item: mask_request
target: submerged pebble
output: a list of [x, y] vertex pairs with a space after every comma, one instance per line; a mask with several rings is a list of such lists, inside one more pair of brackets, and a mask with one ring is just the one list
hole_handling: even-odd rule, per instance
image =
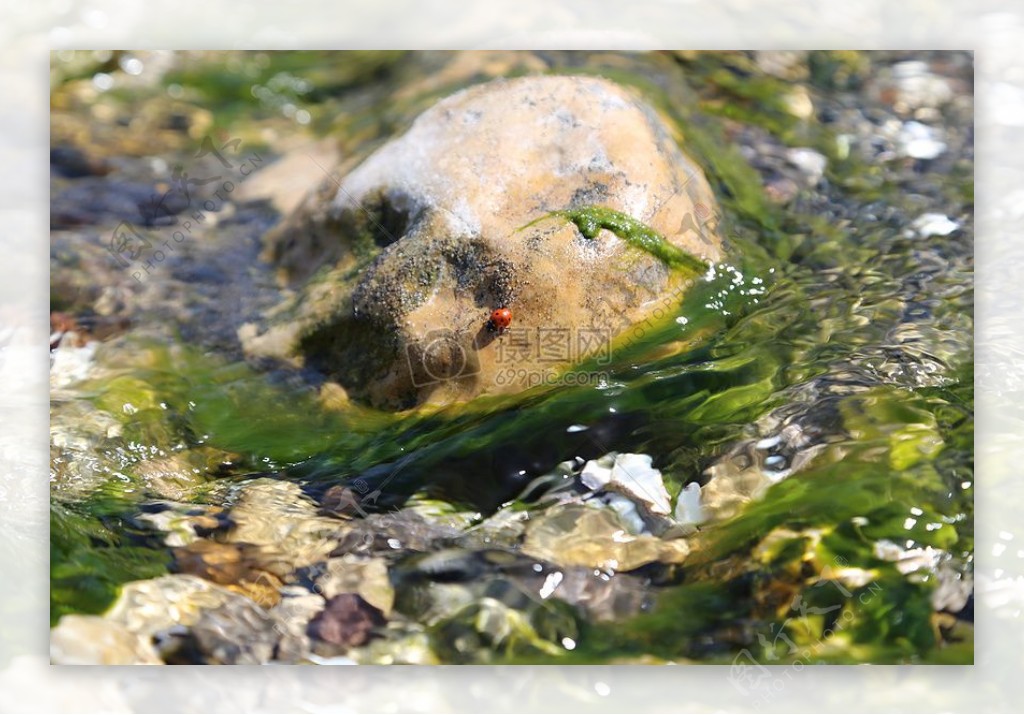
[[960, 229], [960, 225], [943, 214], [935, 213], [926, 213], [915, 219], [911, 226], [914, 231], [922, 238], [927, 238], [933, 236], [947, 236]]
[[922, 159], [926, 160], [935, 159], [947, 150], [947, 144], [940, 139], [941, 135], [940, 130], [915, 121], [910, 121], [903, 125], [899, 135], [900, 150], [906, 156], [916, 159]]
[[197, 622], [189, 629], [188, 646], [194, 648], [202, 662], [209, 664], [244, 665], [256, 665], [268, 663], [273, 657], [280, 638], [280, 632], [274, 621], [265, 610], [246, 598], [227, 602], [221, 606], [204, 611]]
[[313, 651], [322, 656], [342, 655], [351, 647], [363, 645], [369, 640], [375, 629], [383, 625], [385, 621], [382, 613], [356, 594], [342, 593], [328, 600], [323, 610], [310, 622], [308, 631], [313, 640]]
[[690, 550], [684, 540], [665, 540], [646, 534], [634, 535], [613, 509], [597, 508], [587, 505], [568, 504], [562, 507], [554, 507], [534, 518], [528, 526], [522, 548], [524, 553], [566, 566], [583, 566], [601, 569], [609, 572], [630, 571], [652, 562], [683, 563]]
[[50, 662], [56, 665], [148, 665], [163, 663], [156, 651], [146, 638], [122, 624], [97, 616], [71, 614], [65, 616], [50, 633]]

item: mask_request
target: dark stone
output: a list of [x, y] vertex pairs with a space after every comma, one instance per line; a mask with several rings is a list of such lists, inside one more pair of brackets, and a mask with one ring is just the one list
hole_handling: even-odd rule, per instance
[[328, 601], [326, 607], [309, 623], [308, 634], [317, 642], [315, 646], [324, 645], [328, 648], [318, 647], [314, 648], [319, 652], [326, 650], [328, 655], [332, 655], [351, 647], [363, 645], [371, 638], [374, 629], [384, 625], [385, 620], [381, 611], [368, 603], [357, 594], [346, 593], [338, 595]]
[[69, 178], [79, 178], [87, 176], [104, 175], [110, 172], [110, 168], [105, 161], [89, 156], [79, 148], [68, 146], [57, 146], [50, 149], [50, 162], [52, 170], [62, 176]]
[[79, 180], [51, 198], [51, 228], [64, 228], [86, 225], [114, 224], [125, 222], [145, 227], [174, 225], [178, 222], [176, 216], [189, 208], [190, 202], [180, 191], [160, 188], [152, 183], [88, 177]]

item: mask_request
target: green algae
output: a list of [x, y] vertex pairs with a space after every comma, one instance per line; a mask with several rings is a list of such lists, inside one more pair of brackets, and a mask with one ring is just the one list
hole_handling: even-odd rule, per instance
[[117, 517], [119, 508], [102, 499], [92, 498], [86, 502], [72, 505], [54, 501], [50, 510], [50, 625], [54, 625], [62, 615], [70, 613], [100, 614], [113, 602], [124, 582], [166, 575], [171, 555], [142, 531], [130, 528]]
[[520, 231], [550, 217], [561, 217], [573, 223], [585, 239], [594, 240], [602, 229], [610, 231], [633, 247], [646, 252], [655, 257], [671, 268], [701, 274], [707, 271], [708, 264], [673, 245], [656, 231], [645, 224], [623, 213], [606, 207], [596, 206], [588, 206], [575, 209], [552, 212], [521, 227]]

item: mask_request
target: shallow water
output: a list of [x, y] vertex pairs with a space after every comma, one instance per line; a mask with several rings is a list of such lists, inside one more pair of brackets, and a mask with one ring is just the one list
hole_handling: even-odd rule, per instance
[[[543, 509], [559, 479], [537, 480], [572, 458], [593, 459], [612, 451], [651, 454], [673, 498], [687, 483], [700, 483], [713, 520], [690, 538], [692, 551], [683, 565], [643, 571], [652, 591], [651, 605], [638, 615], [600, 622], [577, 617], [575, 634], [561, 650], [497, 648], [488, 660], [584, 662], [647, 658], [709, 662], [949, 662], [971, 662], [973, 638], [967, 616], [939, 625], [931, 602], [940, 577], [934, 568], [904, 573], [878, 544], [913, 555], [932, 548], [941, 567], [970, 576], [973, 555], [973, 308], [970, 120], [950, 113], [947, 124], [966, 138], [937, 162], [872, 161], [841, 150], [842, 123], [797, 122], [772, 99], [788, 82], [734, 67], [739, 60], [719, 56], [630, 58], [556, 53], [545, 58], [554, 71], [596, 71], [637, 85], [683, 127], [684, 145], [705, 166], [722, 200], [722, 224], [734, 257], [702, 277], [680, 305], [670, 305], [663, 319], [620, 337], [608, 363], [581, 366], [599, 375], [591, 385], [536, 387], [523, 393], [415, 415], [391, 415], [353, 406], [326, 410], [316, 394], [317, 376], [254, 370], [201, 335], [192, 345], [155, 338], [141, 324], [99, 349], [96, 360], [107, 372], [54, 393], [55, 430], [71, 432], [74, 405], [94, 406], [112, 417], [52, 450], [52, 616], [106, 609], [121, 582], [163, 574], [173, 563], [160, 535], [137, 518], [142, 505], [158, 500], [227, 505], [253, 475], [296, 481], [314, 499], [341, 482], [380, 494], [371, 510], [388, 513], [406, 503], [441, 503], [475, 523], [499, 509]], [[285, 69], [244, 54], [261, 78], [287, 72], [311, 83], [252, 82], [305, 96], [314, 132], [349, 131], [384, 115], [364, 136], [365, 147], [403, 121], [382, 113], [375, 83], [411, 83], [436, 60], [382, 61], [369, 75], [340, 88], [310, 72], [318, 57], [292, 58]], [[753, 168], [736, 146], [755, 149], [771, 135], [778, 146], [813, 146], [830, 159], [825, 181], [781, 208], [766, 199], [762, 185], [774, 167]], [[208, 97], [216, 91], [226, 97], [215, 121], [245, 126], [248, 97], [209, 86], [218, 68], [208, 60], [165, 80]], [[885, 112], [862, 87], [811, 81], [820, 111]], [[962, 227], [949, 235], [923, 237], [910, 226], [927, 211], [955, 217]], [[171, 458], [192, 477], [167, 479], [152, 463]], [[857, 67], [867, 78], [893, 58], [876, 57]], [[853, 569], [866, 574], [859, 586], [835, 574]], [[255, 276], [253, 294], [269, 289], [265, 277]], [[814, 66], [843, 61], [823, 53]], [[262, 99], [256, 112], [274, 113]]]

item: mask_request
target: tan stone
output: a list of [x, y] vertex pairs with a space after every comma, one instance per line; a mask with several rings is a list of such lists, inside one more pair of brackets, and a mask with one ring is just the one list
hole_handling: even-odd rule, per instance
[[389, 615], [394, 603], [394, 591], [389, 579], [387, 566], [382, 558], [366, 558], [347, 554], [341, 557], [328, 559], [324, 565], [324, 573], [316, 582], [316, 592], [327, 599], [346, 593], [358, 594], [368, 603], [382, 612], [385, 617]]
[[153, 665], [162, 663], [151, 643], [139, 635], [128, 630], [124, 625], [96, 616], [71, 614], [64, 616], [51, 632], [50, 643], [51, 663], [62, 665]]
[[230, 590], [248, 597], [264, 608], [270, 608], [280, 601], [281, 575], [286, 575], [291, 569], [287, 563], [272, 554], [268, 556], [263, 548], [248, 544], [225, 544], [203, 539], [173, 550], [176, 568], [180, 572], [196, 575], [224, 586]]
[[522, 549], [523, 553], [564, 566], [583, 566], [614, 571], [630, 571], [651, 562], [682, 563], [690, 551], [684, 540], [664, 540], [650, 535], [632, 535], [613, 509], [582, 505], [569, 505], [542, 516], [528, 525]]

